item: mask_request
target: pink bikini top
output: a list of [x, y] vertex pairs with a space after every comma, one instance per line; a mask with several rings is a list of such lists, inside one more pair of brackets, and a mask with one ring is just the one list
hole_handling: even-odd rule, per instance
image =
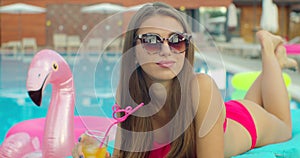
[[165, 144], [167, 145], [160, 144], [156, 142], [154, 142], [153, 145], [154, 150], [151, 151], [149, 157], [150, 158], [163, 158], [167, 155], [170, 150], [171, 146], [170, 144]]

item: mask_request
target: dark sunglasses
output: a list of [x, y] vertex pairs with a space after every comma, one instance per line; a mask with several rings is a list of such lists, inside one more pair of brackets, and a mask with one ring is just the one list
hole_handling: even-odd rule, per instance
[[174, 33], [169, 36], [169, 38], [162, 38], [159, 34], [151, 33], [145, 33], [147, 34], [143, 34], [137, 35], [136, 39], [139, 39], [141, 42], [143, 47], [148, 53], [153, 54], [159, 53], [161, 50], [163, 42], [166, 40], [168, 41], [168, 44], [172, 52], [177, 54], [182, 53], [187, 50], [188, 44], [189, 44], [189, 40], [191, 37], [191, 36], [185, 33]]

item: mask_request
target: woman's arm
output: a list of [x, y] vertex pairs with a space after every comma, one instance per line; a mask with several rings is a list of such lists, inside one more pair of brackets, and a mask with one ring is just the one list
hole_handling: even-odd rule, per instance
[[196, 143], [197, 157], [214, 158], [224, 158], [224, 132], [223, 125], [225, 117], [225, 113], [224, 103], [222, 97], [218, 88], [212, 78], [207, 75], [203, 74], [199, 74], [197, 77], [198, 85], [193, 87], [198, 87], [198, 94], [196, 92], [194, 97], [198, 98], [198, 107], [196, 115]]

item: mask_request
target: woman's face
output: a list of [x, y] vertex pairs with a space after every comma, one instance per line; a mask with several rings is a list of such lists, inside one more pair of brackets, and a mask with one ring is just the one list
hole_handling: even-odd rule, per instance
[[[137, 44], [135, 48], [137, 62], [152, 80], [157, 82], [161, 82], [173, 79], [181, 70], [183, 66], [186, 52], [184, 51], [181, 53], [174, 53], [173, 48], [170, 48], [168, 44], [168, 40], [164, 40], [159, 52], [151, 53], [141, 44], [141, 40], [137, 39]], [[149, 18], [142, 23], [139, 30], [137, 31], [137, 35], [141, 35], [147, 33], [156, 34], [165, 39], [169, 38], [173, 34], [176, 32], [184, 33], [184, 30], [180, 22], [169, 16], [156, 15]]]

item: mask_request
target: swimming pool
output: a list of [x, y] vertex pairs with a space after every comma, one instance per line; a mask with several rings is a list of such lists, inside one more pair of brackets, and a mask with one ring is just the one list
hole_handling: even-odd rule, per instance
[[[110, 79], [118, 77], [115, 67], [116, 63], [119, 59], [117, 54], [112, 54], [98, 60], [96, 56], [87, 56], [79, 58], [74, 57], [65, 57], [73, 70], [76, 93], [75, 115], [103, 116], [107, 117], [111, 117], [111, 108], [114, 103], [114, 91], [117, 81], [113, 81]], [[22, 60], [11, 58], [6, 59], [0, 58], [0, 112], [1, 127], [0, 128], [0, 144], [2, 143], [6, 133], [13, 125], [21, 121], [36, 118], [45, 117], [47, 112], [51, 94], [51, 86], [46, 87], [40, 108], [36, 106], [27, 95], [26, 84], [27, 70], [29, 66], [31, 57], [29, 56]], [[229, 100], [234, 89], [231, 87], [230, 81], [233, 74], [227, 73], [224, 79], [226, 82], [226, 88], [222, 92], [225, 100]], [[209, 72], [207, 65], [196, 63], [195, 71], [200, 72]], [[292, 101], [291, 103], [298, 107], [299, 107], [299, 103]], [[77, 66], [73, 66], [75, 62]]]

